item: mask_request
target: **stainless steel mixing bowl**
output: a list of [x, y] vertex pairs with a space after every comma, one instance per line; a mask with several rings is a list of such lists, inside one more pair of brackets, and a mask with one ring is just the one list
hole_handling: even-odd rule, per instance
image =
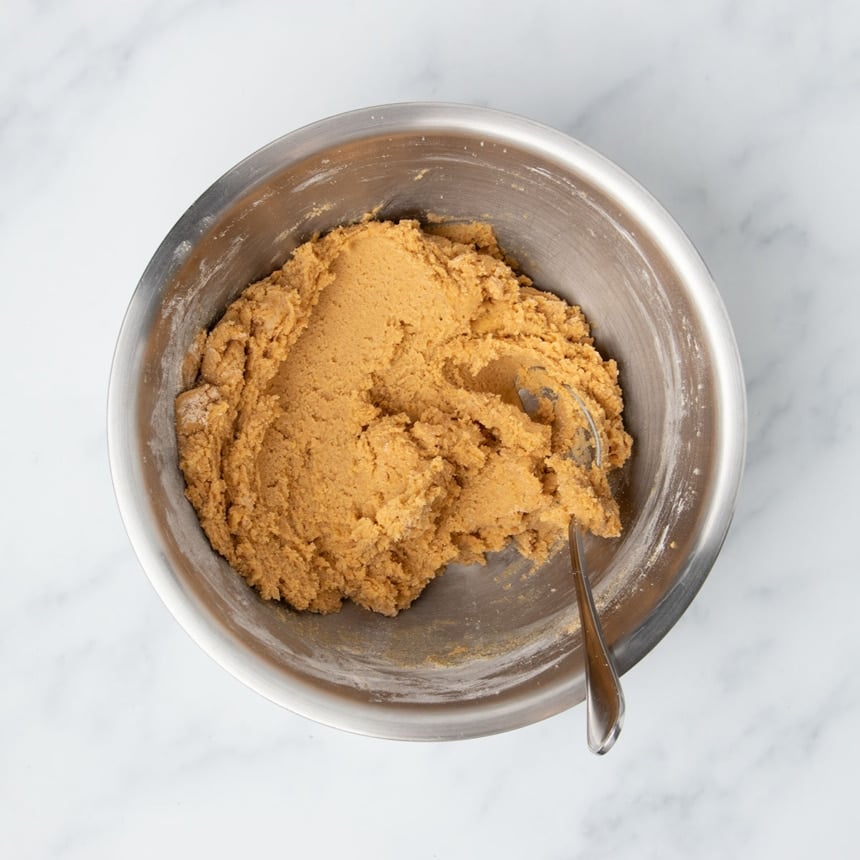
[[212, 324], [245, 286], [283, 264], [293, 248], [315, 233], [374, 212], [381, 218], [440, 216], [491, 221], [505, 247], [539, 286], [583, 306], [602, 352], [619, 360], [634, 455], [618, 481], [625, 534], [615, 541], [590, 540], [587, 549], [597, 605], [621, 672], [646, 655], [684, 612], [712, 566], [728, 529], [742, 472], [745, 444], [745, 395], [737, 348], [723, 304], [702, 261], [675, 222], [637, 183], [605, 158], [561, 133], [522, 118], [474, 107], [437, 104], [401, 104], [361, 110], [321, 121], [271, 143], [228, 172], [193, 204], [159, 246], [133, 295], [118, 341], [109, 387], [109, 449], [116, 494], [131, 541], [152, 583], [180, 624], [217, 662], [255, 690], [297, 713], [346, 730], [402, 739], [452, 739], [499, 732], [537, 721], [583, 701], [584, 673], [577, 609], [565, 551], [535, 571], [511, 552], [500, 553], [485, 567], [450, 567], [407, 612], [392, 620], [347, 605], [340, 615], [320, 617], [262, 601], [210, 547], [183, 492], [174, 432], [173, 398], [184, 387], [183, 359], [197, 331]]

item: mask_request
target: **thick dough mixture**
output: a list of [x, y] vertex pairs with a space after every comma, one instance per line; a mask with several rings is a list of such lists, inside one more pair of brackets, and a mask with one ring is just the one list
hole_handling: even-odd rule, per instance
[[[614, 360], [604, 361], [593, 346], [583, 312], [538, 289], [511, 269], [487, 224], [439, 225], [423, 229], [416, 221], [368, 222], [335, 230], [298, 248], [284, 267], [246, 289], [211, 332], [199, 337], [197, 383], [175, 401], [180, 458], [189, 497], [213, 546], [267, 599], [283, 598], [296, 609], [336, 612], [345, 598], [389, 616], [408, 606], [449, 561], [475, 562], [513, 540], [522, 554], [541, 561], [565, 533], [570, 516], [600, 536], [620, 533], [619, 513], [605, 476], [628, 458], [632, 442], [622, 426], [622, 397]], [[603, 468], [585, 470], [567, 455], [571, 443], [552, 420], [531, 420], [521, 407], [513, 383], [519, 371], [537, 366], [577, 389], [597, 421], [603, 447]]]

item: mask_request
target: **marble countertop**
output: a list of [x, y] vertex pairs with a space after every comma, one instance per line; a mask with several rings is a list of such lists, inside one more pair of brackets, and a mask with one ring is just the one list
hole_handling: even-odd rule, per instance
[[[0, 856], [8, 858], [227, 857], [260, 855], [444, 858], [857, 857], [852, 795], [860, 767], [860, 636], [855, 493], [858, 477], [860, 246], [856, 235], [860, 122], [860, 10], [850, 2], [549, 3], [365, 3], [21, 2], [0, 10], [0, 251], [5, 286], [3, 305], [3, 599], [0, 603]], [[665, 641], [624, 677], [629, 717], [616, 749], [599, 759], [585, 749], [583, 707], [500, 737], [445, 744], [404, 744], [352, 736], [294, 717], [244, 687], [211, 661], [170, 618], [136, 561], [113, 501], [105, 444], [106, 387], [115, 336], [136, 281], [168, 228], [215, 178], [255, 148], [309, 121], [355, 107], [412, 99], [470, 102], [513, 111], [560, 128], [605, 153], [638, 178], [683, 224], [712, 270], [732, 317], [747, 375], [750, 425], [747, 469], [734, 526], [704, 589]]]

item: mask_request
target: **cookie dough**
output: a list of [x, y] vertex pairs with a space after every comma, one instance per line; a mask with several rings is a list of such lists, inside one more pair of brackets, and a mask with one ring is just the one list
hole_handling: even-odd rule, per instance
[[[335, 230], [300, 246], [283, 267], [245, 290], [198, 345], [196, 383], [175, 400], [179, 454], [188, 496], [213, 547], [267, 599], [283, 599], [299, 611], [336, 612], [344, 599], [392, 617], [409, 605], [448, 562], [474, 563], [513, 540], [521, 553], [540, 562], [565, 534], [570, 516], [599, 536], [620, 534], [619, 512], [606, 478], [628, 458], [632, 442], [622, 425], [622, 399], [616, 364], [596, 352], [584, 314], [516, 273], [487, 224], [422, 226], [409, 220], [398, 223], [369, 221]], [[534, 421], [523, 411], [514, 386], [518, 371], [537, 366], [578, 391], [595, 417], [603, 445], [603, 468], [585, 469], [568, 456], [570, 443], [550, 415]]]

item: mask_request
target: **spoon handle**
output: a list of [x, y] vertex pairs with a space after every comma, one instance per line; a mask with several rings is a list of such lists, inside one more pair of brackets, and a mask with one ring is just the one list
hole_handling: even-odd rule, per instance
[[613, 746], [621, 730], [625, 712], [625, 701], [614, 661], [608, 650], [597, 615], [585, 566], [581, 534], [575, 523], [571, 522], [569, 529], [570, 554], [582, 630], [586, 667], [587, 733], [589, 749], [596, 754], [604, 754]]

